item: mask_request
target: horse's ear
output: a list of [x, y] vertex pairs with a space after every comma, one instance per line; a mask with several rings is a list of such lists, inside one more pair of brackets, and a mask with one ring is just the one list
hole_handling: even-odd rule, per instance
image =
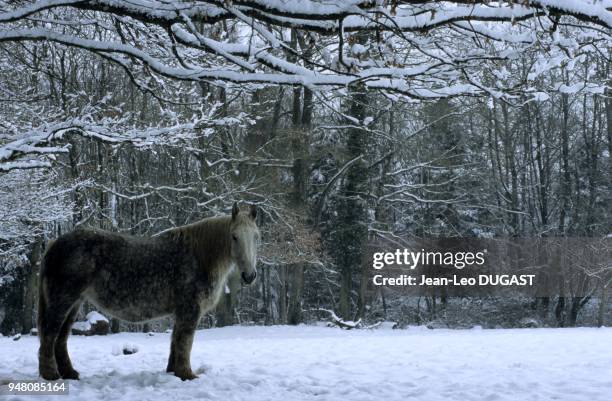
[[257, 216], [257, 206], [254, 204], [252, 204], [250, 208], [250, 214], [249, 214], [252, 220], [255, 220]]
[[232, 209], [232, 220], [234, 220], [236, 218], [240, 211], [239, 207], [237, 202], [234, 202]]

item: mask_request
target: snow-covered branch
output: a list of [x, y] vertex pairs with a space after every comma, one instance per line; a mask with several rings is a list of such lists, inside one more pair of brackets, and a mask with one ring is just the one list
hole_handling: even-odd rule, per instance
[[208, 116], [194, 119], [188, 122], [178, 122], [164, 126], [152, 127], [145, 129], [137, 127], [126, 127], [121, 119], [115, 120], [103, 119], [98, 122], [92, 122], [91, 118], [87, 117], [70, 119], [56, 123], [45, 124], [32, 130], [16, 134], [17, 138], [0, 145], [0, 170], [5, 172], [11, 170], [50, 167], [51, 163], [47, 160], [34, 159], [26, 160], [20, 160], [33, 156], [46, 156], [53, 159], [56, 154], [68, 152], [69, 148], [65, 145], [55, 146], [60, 143], [70, 135], [77, 135], [95, 140], [112, 144], [128, 143], [138, 147], [144, 147], [162, 143], [172, 143], [197, 137], [210, 135], [215, 127], [227, 127], [244, 124], [246, 116], [242, 114], [237, 117], [212, 119]]
[[[512, 58], [516, 53], [535, 46], [567, 46], [570, 39], [559, 38], [556, 31], [561, 19], [573, 21], [589, 34], [571, 39], [575, 43], [610, 37], [606, 29], [612, 27], [612, 2], [608, 0], [535, 0], [519, 3], [512, 1], [400, 1], [383, 3], [370, 0], [336, 1], [274, 1], [260, 0], [238, 1], [153, 1], [142, 2], [118, 1], [64, 1], [0, 2], [0, 43], [31, 41], [42, 41], [87, 50], [114, 61], [130, 72], [141, 68], [147, 72], [179, 80], [291, 85], [302, 85], [311, 88], [342, 87], [362, 83], [371, 88], [402, 94], [410, 98], [425, 99], [472, 95], [489, 95], [502, 96], [506, 88], [490, 87], [467, 73], [485, 62]], [[313, 57], [307, 57], [288, 43], [289, 29], [298, 29], [320, 36]], [[80, 27], [67, 28], [56, 16], [65, 15], [67, 19], [91, 18], [93, 12], [97, 18], [96, 29]], [[500, 46], [467, 49], [456, 45], [463, 38], [500, 41]], [[357, 44], [356, 35], [370, 35], [364, 44]], [[222, 21], [225, 31], [221, 33], [214, 26]], [[45, 19], [44, 28], [33, 21]], [[436, 35], [446, 35], [449, 41]], [[95, 32], [107, 32], [102, 36]]]

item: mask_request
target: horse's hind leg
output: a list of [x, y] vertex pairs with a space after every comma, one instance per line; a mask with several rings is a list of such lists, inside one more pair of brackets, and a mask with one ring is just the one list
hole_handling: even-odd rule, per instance
[[82, 303], [78, 301], [70, 310], [61, 328], [56, 341], [54, 351], [59, 373], [63, 379], [68, 379], [79, 380], [79, 374], [73, 367], [67, 349], [67, 342], [72, 326]]
[[53, 285], [43, 277], [43, 282], [46, 281], [47, 290], [46, 294], [40, 294], [45, 297], [44, 304], [44, 310], [40, 311], [39, 330], [40, 343], [39, 356], [39, 371], [41, 376], [47, 380], [56, 380], [60, 378], [60, 374], [55, 356], [55, 346], [62, 327], [69, 313], [81, 295], [68, 292], [62, 293], [62, 285], [56, 283]]
[[176, 347], [175, 343], [176, 335], [176, 330], [173, 330], [171, 342], [170, 354], [169, 357], [166, 372], [171, 373], [169, 372], [174, 372], [175, 368], [174, 367], [175, 359]]

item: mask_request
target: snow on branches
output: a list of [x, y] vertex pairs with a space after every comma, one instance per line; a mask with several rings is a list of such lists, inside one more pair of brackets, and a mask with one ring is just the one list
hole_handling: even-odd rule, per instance
[[[106, 1], [48, 0], [42, 1], [0, 2], [0, 63], [5, 72], [12, 68], [11, 57], [21, 60], [33, 71], [45, 71], [48, 63], [57, 63], [68, 51], [83, 52], [111, 63], [128, 76], [139, 90], [163, 104], [181, 104], [182, 95], [175, 82], [258, 88], [264, 85], [302, 85], [314, 90], [344, 89], [351, 86], [361, 86], [380, 91], [394, 99], [415, 101], [461, 96], [485, 96], [514, 101], [523, 93], [531, 93], [533, 101], [542, 101], [547, 95], [531, 89], [529, 83], [537, 79], [543, 71], [566, 66], [585, 54], [610, 51], [598, 44], [609, 42], [612, 23], [612, 0], [451, 1], [297, 0], [183, 1]], [[0, 170], [49, 166], [44, 158], [23, 162], [16, 159], [27, 154], [43, 155], [66, 151], [66, 146], [54, 146], [54, 140], [67, 133], [74, 133], [109, 142], [146, 144], [156, 137], [179, 137], [202, 126], [211, 127], [235, 122], [207, 116], [204, 122], [195, 117], [154, 129], [123, 124], [124, 116], [89, 119], [86, 110], [68, 110], [64, 107], [63, 118], [45, 118], [37, 125], [28, 124], [0, 127]], [[565, 82], [549, 89], [559, 91], [569, 87], [602, 94], [607, 84], [605, 79], [590, 76], [581, 82]], [[521, 54], [537, 54], [539, 59], [530, 66], [521, 66], [511, 77], [499, 77], [504, 64], [513, 63]], [[20, 86], [11, 89], [10, 78], [0, 77], [0, 89], [6, 96], [2, 101], [11, 102], [21, 98]], [[41, 88], [52, 96], [54, 88]]]
[[68, 195], [72, 189], [58, 186], [56, 175], [49, 170], [29, 171], [17, 170], [0, 175], [0, 193], [2, 193], [2, 202], [0, 202], [0, 260], [9, 255], [22, 254], [32, 242], [48, 233], [49, 227], [56, 223], [69, 219], [72, 215], [72, 205]]
[[[70, 134], [112, 144], [128, 143], [138, 147], [146, 147], [162, 143], [169, 144], [211, 135], [215, 128], [237, 126], [252, 122], [244, 112], [234, 117], [215, 117], [219, 105], [214, 105], [206, 110], [201, 109], [197, 116], [192, 116], [186, 120], [176, 115], [171, 115], [161, 124], [144, 128], [130, 124], [127, 116], [108, 116], [108, 109], [89, 105], [80, 109], [77, 117], [70, 117], [60, 114], [57, 121], [42, 122], [38, 125], [23, 132], [15, 128], [0, 133], [0, 172], [21, 169], [49, 167], [56, 154], [69, 152], [69, 145], [53, 145], [67, 139]], [[2, 144], [2, 138], [7, 142]]]
[[[49, 1], [27, 2], [11, 7], [12, 2], [0, 2], [0, 42], [45, 41], [87, 50], [112, 60], [128, 70], [143, 68], [158, 75], [189, 81], [228, 81], [241, 83], [298, 84], [313, 87], [336, 87], [359, 83], [417, 98], [433, 98], [493, 91], [468, 72], [475, 64], [511, 56], [503, 52], [505, 46], [488, 46], [483, 43], [465, 48], [460, 41], [487, 39], [526, 47], [555, 44], [554, 34], [564, 25], [583, 30], [587, 36], [609, 37], [607, 29], [612, 27], [612, 2], [608, 0], [532, 0], [523, 2], [507, 1], [408, 1], [297, 1], [250, 0], [246, 1], [152, 1], [140, 2], [118, 1]], [[301, 30], [301, 39], [297, 47], [288, 40], [290, 28]], [[307, 49], [316, 57], [304, 59]]]

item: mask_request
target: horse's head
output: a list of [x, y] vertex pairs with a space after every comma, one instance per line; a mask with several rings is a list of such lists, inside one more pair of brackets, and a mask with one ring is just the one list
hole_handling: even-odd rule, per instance
[[257, 275], [256, 269], [257, 257], [257, 250], [260, 238], [260, 234], [256, 222], [257, 208], [253, 204], [249, 211], [241, 211], [235, 202], [232, 209], [232, 215], [230, 227], [231, 243], [231, 255], [232, 261], [240, 271], [243, 282], [250, 285], [255, 279]]

